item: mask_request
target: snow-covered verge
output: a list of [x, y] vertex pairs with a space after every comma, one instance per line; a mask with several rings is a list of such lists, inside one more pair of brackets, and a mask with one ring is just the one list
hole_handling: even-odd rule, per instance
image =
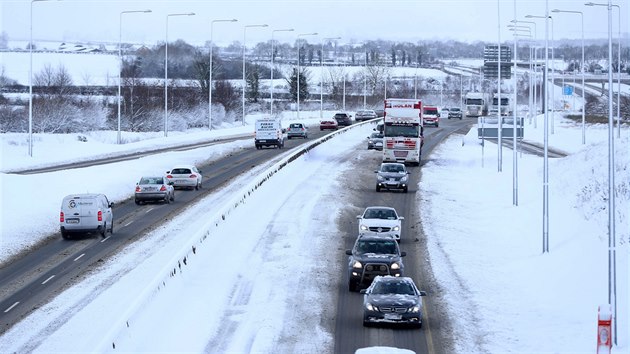
[[[549, 160], [549, 253], [542, 253], [543, 223], [543, 158], [517, 154], [517, 206], [513, 205], [514, 179], [512, 150], [503, 149], [503, 172], [498, 172], [497, 145], [486, 143], [483, 168], [481, 147], [473, 130], [464, 137], [452, 137], [432, 154], [431, 161], [423, 167], [421, 188], [424, 231], [428, 236], [432, 267], [448, 302], [458, 336], [456, 340], [458, 352], [548, 352], [563, 353], [594, 352], [596, 344], [598, 305], [608, 303], [608, 156], [607, 126], [589, 126], [587, 132], [589, 145], [581, 145], [581, 126], [557, 116], [555, 134], [549, 136], [549, 145], [571, 153], [567, 158]], [[628, 282], [630, 181], [628, 177], [630, 160], [627, 129], [623, 137], [615, 140], [616, 210], [617, 303], [619, 346], [615, 352], [623, 353], [628, 351]], [[538, 116], [538, 132], [526, 125], [526, 138], [534, 141], [542, 141], [542, 116]]]

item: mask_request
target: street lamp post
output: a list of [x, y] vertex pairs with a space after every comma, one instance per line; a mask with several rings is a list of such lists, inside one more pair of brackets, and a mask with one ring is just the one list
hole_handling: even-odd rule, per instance
[[245, 62], [246, 40], [246, 29], [252, 27], [268, 27], [268, 24], [262, 24], [258, 25], [247, 25], [243, 26], [243, 37], [242, 54], [243, 58], [242, 67], [243, 76], [242, 87], [242, 125], [245, 125], [245, 106], [246, 84], [246, 79]]
[[618, 64], [617, 81], [618, 85], [617, 100], [617, 120], [618, 134], [618, 138], [620, 138], [620, 132], [621, 134], [620, 126], [621, 122], [620, 115], [620, 95], [621, 89], [620, 85], [621, 67], [620, 55], [621, 49], [621, 13], [620, 6], [609, 2], [608, 4], [594, 3], [590, 2], [584, 4], [587, 6], [608, 6], [611, 8], [616, 7], [618, 11], [618, 32], [619, 30], [618, 39]]
[[211, 108], [212, 104], [212, 81], [213, 49], [214, 44], [213, 41], [213, 27], [214, 23], [219, 22], [237, 22], [237, 19], [220, 19], [218, 20], [212, 20], [210, 27], [210, 47], [209, 70], [209, 79], [208, 83], [209, 95], [208, 100], [209, 114], [209, 130], [213, 129], [212, 128], [212, 112]]
[[295, 30], [291, 28], [292, 29], [280, 29], [272, 30], [271, 39], [271, 63], [270, 84], [270, 115], [273, 115], [273, 91], [274, 85], [273, 81], [274, 67], [274, 55], [275, 57], [274, 48], [274, 32], [292, 32]]
[[312, 33], [306, 33], [298, 34], [297, 37], [297, 91], [297, 117], [299, 120], [300, 106], [300, 90], [301, 92], [300, 83], [300, 48], [299, 37], [306, 36], [313, 36], [318, 35], [317, 31]]
[[191, 12], [189, 13], [182, 13], [166, 14], [166, 26], [165, 49], [165, 67], [164, 90], [164, 136], [168, 138], [168, 76], [168, 29], [169, 17], [178, 16], [192, 16], [196, 13]]
[[[550, 15], [542, 16], [530, 15], [526, 15], [525, 18], [537, 18], [544, 19], [549, 18], [551, 21], [551, 40], [552, 44], [551, 51], [552, 56], [551, 77], [551, 87], [552, 85], [551, 94], [551, 102], [552, 100], [551, 109], [552, 113], [551, 118], [551, 134], [554, 134], [554, 120], [555, 112], [554, 114], [555, 102], [555, 57], [554, 38], [554, 34], [553, 17]], [[545, 104], [545, 110], [546, 112], [549, 108], [547, 104]], [[548, 72], [548, 68], [546, 66], [544, 71]], [[548, 103], [548, 100], [544, 101]]]
[[118, 86], [117, 109], [117, 144], [121, 144], [121, 72], [123, 67], [122, 58], [122, 15], [130, 13], [150, 13], [152, 10], [132, 10], [130, 11], [124, 11], [120, 12], [119, 21], [119, 44], [118, 59], [119, 63], [118, 78]]
[[321, 49], [320, 70], [320, 119], [323, 118], [323, 84], [324, 78], [323, 71], [324, 49], [324, 45], [325, 41], [333, 40], [337, 40], [341, 38], [342, 37], [329, 37], [327, 38], [323, 38], [321, 44]]
[[585, 58], [584, 35], [584, 25], [583, 12], [579, 11], [575, 11], [554, 9], [550, 12], [557, 13], [566, 13], [579, 14], [581, 17], [581, 34], [582, 40], [581, 38], [582, 52], [582, 58], [580, 67], [582, 72], [582, 133], [582, 144], [585, 144], [585, 83], [585, 72], [584, 68]]
[[363, 105], [363, 110], [367, 109], [366, 108], [366, 104], [367, 86], [367, 58], [368, 54], [366, 49], [365, 51], [364, 62], [365, 71], [364, 69], [364, 86]]

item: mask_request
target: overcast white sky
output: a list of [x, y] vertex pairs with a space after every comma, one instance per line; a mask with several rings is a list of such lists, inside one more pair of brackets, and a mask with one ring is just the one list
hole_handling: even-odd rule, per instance
[[[526, 15], [544, 16], [547, 1], [549, 11], [556, 8], [584, 12], [584, 30], [586, 38], [607, 38], [607, 11], [605, 6], [584, 7], [585, 0], [348, 0], [211, 0], [181, 1], [138, 0], [134, 1], [112, 0], [91, 1], [87, 0], [33, 2], [33, 36], [35, 40], [119, 42], [120, 11], [151, 9], [152, 13], [122, 15], [122, 41], [152, 45], [166, 38], [166, 14], [194, 12], [196, 16], [168, 17], [168, 41], [180, 39], [192, 44], [203, 44], [210, 36], [210, 21], [217, 19], [238, 19], [237, 23], [215, 23], [213, 38], [220, 45], [243, 41], [244, 25], [269, 24], [269, 28], [247, 28], [246, 44], [270, 40], [272, 29], [294, 28], [295, 32], [275, 32], [273, 38], [283, 42], [293, 42], [299, 33], [319, 32], [319, 37], [305, 37], [311, 42], [317, 42], [326, 37], [342, 37], [340, 43], [377, 39], [415, 42], [424, 39], [453, 39], [463, 41], [497, 41], [500, 9], [501, 40], [512, 38], [506, 27], [514, 17], [514, 5], [517, 11], [516, 19], [536, 22], [536, 38], [544, 40], [544, 19], [525, 19]], [[12, 40], [29, 38], [29, 13], [31, 0], [1, 0], [1, 28]], [[580, 16], [576, 14], [557, 13], [553, 15], [554, 38], [581, 38]], [[628, 33], [628, 2], [616, 0], [621, 6], [621, 33]], [[616, 38], [618, 31], [618, 9], [613, 7], [613, 33]], [[608, 0], [595, 0], [604, 5]]]

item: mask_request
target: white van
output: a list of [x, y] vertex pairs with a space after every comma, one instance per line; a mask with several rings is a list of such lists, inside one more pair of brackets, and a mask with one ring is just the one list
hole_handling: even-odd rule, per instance
[[99, 232], [104, 238], [107, 231], [113, 234], [113, 216], [112, 209], [113, 203], [110, 203], [104, 194], [75, 194], [64, 197], [61, 205], [60, 218], [60, 231], [63, 238], [67, 239], [71, 233], [90, 233]]
[[281, 120], [269, 118], [265, 119], [260, 119], [256, 120], [255, 125], [255, 145], [257, 149], [268, 146], [275, 146], [278, 148], [282, 148], [284, 145], [284, 132], [282, 128]]

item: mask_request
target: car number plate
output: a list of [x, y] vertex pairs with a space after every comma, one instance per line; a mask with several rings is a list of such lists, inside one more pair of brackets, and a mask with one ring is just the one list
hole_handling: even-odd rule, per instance
[[401, 320], [402, 316], [399, 314], [385, 314], [384, 317], [387, 320]]
[[390, 177], [389, 182], [395, 183], [393, 182], [396, 182], [395, 179], [391, 178]]
[[69, 224], [77, 224], [79, 223], [79, 219], [75, 218], [71, 218], [73, 219], [66, 219], [66, 223]]
[[267, 141], [265, 140], [259, 140], [259, 142], [264, 143]]

